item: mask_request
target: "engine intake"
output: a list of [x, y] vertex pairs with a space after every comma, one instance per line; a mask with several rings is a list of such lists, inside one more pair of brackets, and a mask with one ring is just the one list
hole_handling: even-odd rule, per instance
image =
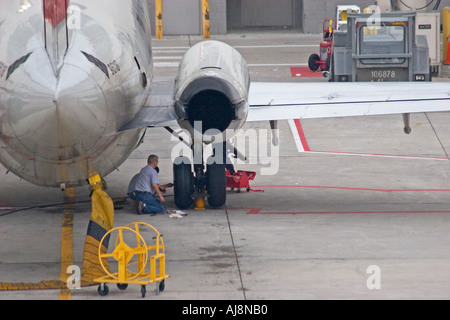
[[212, 90], [204, 90], [195, 95], [188, 103], [187, 112], [187, 116], [191, 126], [194, 126], [197, 121], [202, 121], [202, 133], [204, 133], [211, 129], [216, 129], [222, 132], [226, 130], [230, 126], [231, 122], [235, 119], [235, 115], [231, 101], [229, 100], [227, 96], [218, 91]]

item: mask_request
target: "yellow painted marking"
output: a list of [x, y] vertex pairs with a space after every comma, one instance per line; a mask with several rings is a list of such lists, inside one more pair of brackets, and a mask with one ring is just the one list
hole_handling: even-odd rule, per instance
[[[70, 275], [67, 272], [67, 268], [73, 264], [73, 210], [65, 210], [64, 215], [62, 228], [61, 243], [61, 260], [60, 281], [67, 284], [67, 280]], [[59, 300], [71, 300], [71, 291], [66, 284], [65, 288], [60, 289]]]
[[[61, 260], [60, 279], [56, 280], [42, 281], [38, 283], [0, 283], [0, 291], [37, 290], [60, 290], [59, 297], [60, 300], [67, 300], [71, 299], [71, 291], [67, 285], [67, 281], [73, 274], [67, 272], [67, 268], [73, 264], [73, 223], [74, 213], [73, 206], [75, 195], [75, 189], [68, 189], [66, 192], [66, 203], [68, 203], [65, 207], [61, 233]], [[98, 249], [100, 244], [99, 240], [88, 234], [86, 237], [83, 258], [83, 264], [81, 270], [81, 287], [91, 286], [97, 283], [92, 280], [104, 275], [104, 271], [100, 264], [99, 260]], [[112, 200], [102, 189], [99, 183], [92, 186], [93, 191], [92, 200], [92, 211], [90, 220], [96, 223], [107, 232], [112, 228], [114, 221], [114, 205]], [[105, 258], [102, 263], [109, 269], [107, 260]], [[101, 253], [106, 253], [107, 249], [102, 245]]]
[[[0, 283], [0, 291], [38, 290], [60, 290], [59, 299], [62, 300], [67, 300], [71, 299], [71, 290], [68, 289], [67, 284], [67, 280], [70, 275], [66, 273], [68, 266], [73, 265], [73, 217], [74, 213], [73, 208], [73, 204], [70, 204], [65, 207], [62, 225], [61, 244], [61, 261], [60, 280], [45, 280], [38, 283], [8, 283], [6, 282]], [[72, 202], [75, 197], [75, 189], [68, 189], [66, 192], [66, 202]]]
[[67, 268], [73, 264], [73, 215], [74, 217], [73, 203], [75, 199], [76, 192], [76, 188], [68, 188], [65, 195], [67, 204], [65, 206], [64, 214], [61, 233], [61, 260], [60, 281], [66, 284], [65, 288], [60, 288], [59, 300], [71, 300], [71, 290], [67, 286], [67, 280], [70, 275], [67, 274]]

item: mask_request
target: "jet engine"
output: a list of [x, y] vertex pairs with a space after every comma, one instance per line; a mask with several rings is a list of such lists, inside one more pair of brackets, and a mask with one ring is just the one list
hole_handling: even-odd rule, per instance
[[[244, 125], [248, 112], [248, 93], [250, 81], [246, 62], [239, 52], [227, 44], [216, 41], [205, 41], [195, 45], [186, 52], [181, 62], [175, 85], [175, 110], [179, 118], [179, 126], [189, 131], [194, 140], [205, 143], [218, 142], [217, 138], [227, 139], [231, 138], [228, 134], [236, 131]], [[227, 132], [227, 137], [218, 134]]]
[[[204, 208], [203, 200], [206, 196], [211, 207], [219, 207], [225, 204], [226, 198], [225, 156], [222, 151], [227, 142], [245, 123], [248, 113], [248, 94], [250, 83], [249, 75], [246, 62], [240, 53], [230, 46], [224, 43], [216, 41], [205, 41], [195, 45], [186, 52], [180, 64], [175, 84], [175, 109], [180, 127], [189, 131], [192, 141], [192, 149], [194, 156], [193, 172], [188, 158], [182, 157], [174, 161], [174, 196], [176, 205], [182, 209], [189, 208], [195, 199], [196, 208]], [[205, 172], [203, 156], [203, 144], [213, 143], [214, 156], [208, 159]]]

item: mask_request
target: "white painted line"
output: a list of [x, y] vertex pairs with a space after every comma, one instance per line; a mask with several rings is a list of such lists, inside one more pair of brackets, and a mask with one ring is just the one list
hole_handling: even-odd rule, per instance
[[316, 44], [312, 45], [264, 45], [246, 46], [232, 46], [236, 49], [252, 49], [273, 48], [306, 48], [315, 47], [313, 48], [320, 47]]
[[303, 63], [287, 63], [279, 64], [273, 63], [275, 64], [248, 64], [248, 67], [272, 67], [276, 66], [281, 67], [285, 66], [289, 67], [298, 66], [306, 66], [309, 64]]
[[157, 68], [162, 68], [173, 67], [177, 67], [178, 69], [179, 65], [179, 62], [156, 62], [158, 63], [154, 63], [154, 67]]
[[176, 50], [153, 50], [152, 52], [155, 54], [169, 54], [167, 53], [174, 54], [183, 54], [187, 51], [185, 50], [180, 50], [174, 49]]
[[182, 56], [154, 56], [154, 60], [181, 60], [182, 58]]
[[[304, 48], [319, 47], [319, 45], [315, 44], [311, 44], [285, 45], [279, 44], [281, 45], [243, 45], [231, 46], [237, 49], [249, 49], [276, 48]], [[152, 47], [153, 51], [175, 50], [187, 50], [191, 47], [183, 47], [179, 46], [181, 47]]]
[[449, 161], [449, 159], [445, 158], [431, 157], [409, 156], [396, 155], [380, 154], [358, 153], [339, 152], [319, 151], [307, 151], [306, 153], [322, 154], [333, 155], [354, 156], [367, 157], [391, 158], [400, 159], [421, 160], [436, 161]]
[[[248, 64], [248, 67], [283, 67], [302, 66], [307, 66], [307, 64], [296, 63], [288, 64], [279, 64], [273, 63], [275, 64]], [[162, 68], [167, 67], [178, 67], [179, 63], [177, 62], [156, 62], [155, 64], [154, 62], [154, 67]], [[159, 60], [163, 60], [162, 57], [161, 59], [157, 59]]]
[[188, 47], [152, 47], [152, 49], [153, 51], [158, 50], [187, 50], [190, 48]]
[[290, 127], [298, 152], [302, 153], [306, 151], [305, 150], [302, 143], [296, 127], [296, 126], [293, 119], [287, 121]]

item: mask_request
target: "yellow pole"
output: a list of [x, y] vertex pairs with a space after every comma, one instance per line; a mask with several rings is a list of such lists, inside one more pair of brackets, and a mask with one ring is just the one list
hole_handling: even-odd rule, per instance
[[209, 4], [209, 0], [202, 0], [202, 10], [203, 30], [203, 38], [205, 39], [209, 39], [210, 37], [210, 19]]
[[442, 31], [443, 37], [443, 61], [445, 65], [447, 61], [448, 42], [449, 42], [448, 38], [450, 35], [450, 7], [444, 7], [442, 15], [443, 23], [443, 33]]
[[155, 0], [155, 25], [156, 39], [162, 39], [163, 37], [163, 11], [162, 0]]

